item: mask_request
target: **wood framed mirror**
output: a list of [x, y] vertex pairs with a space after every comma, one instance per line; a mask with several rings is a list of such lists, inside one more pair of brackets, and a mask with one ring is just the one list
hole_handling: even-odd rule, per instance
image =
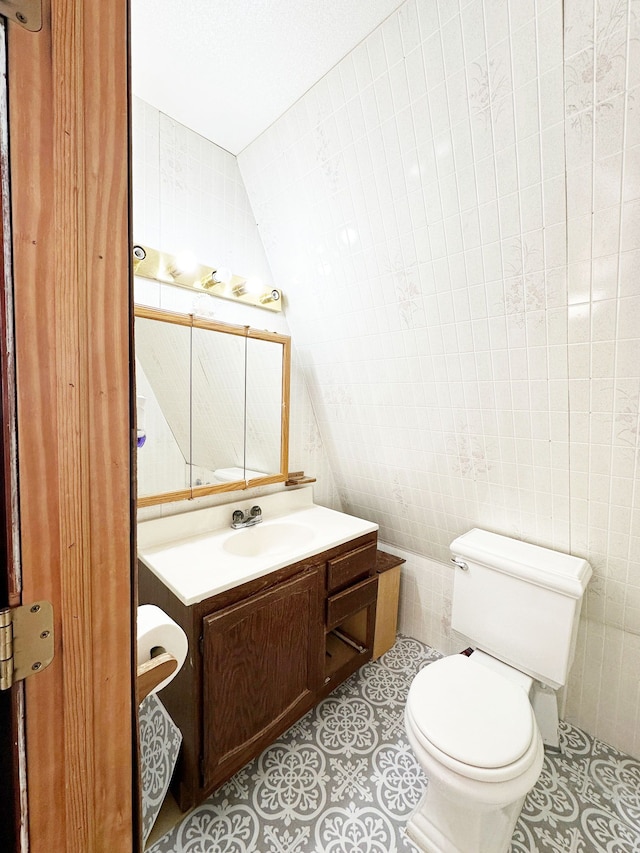
[[281, 482], [287, 480], [290, 382], [290, 338], [284, 335], [207, 320], [193, 315], [135, 306], [136, 391], [138, 410], [138, 507], [147, 506]]

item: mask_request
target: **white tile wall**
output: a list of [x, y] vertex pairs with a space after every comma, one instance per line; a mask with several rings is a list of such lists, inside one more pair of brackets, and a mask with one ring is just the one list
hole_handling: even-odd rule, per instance
[[568, 328], [570, 371], [569, 404], [571, 435], [571, 529], [573, 550], [588, 557], [596, 570], [581, 630], [578, 660], [568, 692], [568, 709], [586, 728], [636, 754], [640, 753], [640, 692], [638, 658], [640, 647], [640, 495], [638, 491], [640, 368], [640, 327], [637, 322], [640, 293], [640, 244], [637, 211], [640, 183], [636, 167], [640, 125], [637, 70], [640, 2], [574, 2], [567, 7], [565, 26], [565, 133], [567, 146]]
[[632, 0], [565, 0], [492, 0], [409, 0], [237, 158], [275, 279], [289, 295], [289, 320], [344, 508], [380, 523], [382, 540], [406, 555], [400, 627], [447, 652], [453, 644], [447, 625], [452, 575], [443, 566], [451, 539], [471, 526], [480, 526], [587, 557], [595, 568], [582, 619], [576, 663], [567, 692], [567, 718], [620, 748], [639, 756], [640, 494], [638, 487], [640, 371], [640, 1]]
[[[514, 14], [507, 2], [463, 3], [408, 2], [238, 158], [258, 218], [274, 274], [292, 293], [289, 320], [313, 370], [313, 395], [323, 434], [332, 436], [332, 462], [347, 504], [355, 511], [376, 513], [386, 540], [444, 560], [450, 538], [471, 524], [483, 524], [565, 549], [569, 548], [569, 443], [564, 190], [556, 180], [564, 174], [561, 4], [525, 4]], [[353, 66], [361, 69], [356, 85], [339, 87]]]

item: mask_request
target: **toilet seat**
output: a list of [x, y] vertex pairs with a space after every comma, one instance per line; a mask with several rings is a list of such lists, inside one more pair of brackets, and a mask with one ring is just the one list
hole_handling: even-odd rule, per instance
[[539, 736], [532, 707], [525, 691], [502, 676], [461, 655], [453, 655], [435, 662], [424, 668], [415, 678], [410, 689], [406, 709], [414, 736], [425, 750], [450, 769], [470, 779], [499, 782], [515, 778], [528, 770], [536, 756]]

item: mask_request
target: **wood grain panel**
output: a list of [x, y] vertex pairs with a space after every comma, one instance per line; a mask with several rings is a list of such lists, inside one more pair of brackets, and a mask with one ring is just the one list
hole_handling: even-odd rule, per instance
[[372, 659], [375, 660], [391, 648], [395, 641], [397, 628], [401, 565], [405, 563], [405, 559], [381, 550], [377, 550], [376, 569], [379, 579], [374, 639], [373, 654]]
[[333, 559], [327, 560], [327, 588], [330, 593], [336, 591], [364, 576], [373, 574], [375, 570], [376, 556], [376, 547], [375, 543], [354, 549]]
[[78, 0], [53, 0], [45, 4], [43, 32], [35, 35], [12, 26], [9, 36], [10, 122], [14, 250], [21, 527], [25, 599], [46, 597], [55, 605], [56, 659], [43, 674], [26, 683], [30, 851], [133, 849], [132, 727], [131, 484], [130, 326], [128, 157], [127, 3], [86, 5]]
[[204, 787], [208, 788], [227, 777], [229, 767], [236, 767], [245, 753], [248, 757], [255, 754], [260, 743], [265, 745], [311, 705], [317, 678], [314, 649], [312, 645], [318, 579], [316, 574], [306, 574], [205, 618], [204, 624], [203, 675], [203, 701], [207, 711], [203, 735], [204, 757]]
[[378, 579], [376, 575], [366, 579], [328, 598], [327, 605], [326, 630], [330, 631], [351, 615], [373, 603], [376, 599]]

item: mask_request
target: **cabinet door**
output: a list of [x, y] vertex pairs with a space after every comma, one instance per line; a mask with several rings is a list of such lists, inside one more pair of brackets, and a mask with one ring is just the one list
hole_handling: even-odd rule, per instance
[[204, 618], [203, 633], [203, 788], [212, 789], [228, 778], [311, 707], [318, 684], [318, 653], [321, 622], [318, 573], [314, 571], [283, 583]]

